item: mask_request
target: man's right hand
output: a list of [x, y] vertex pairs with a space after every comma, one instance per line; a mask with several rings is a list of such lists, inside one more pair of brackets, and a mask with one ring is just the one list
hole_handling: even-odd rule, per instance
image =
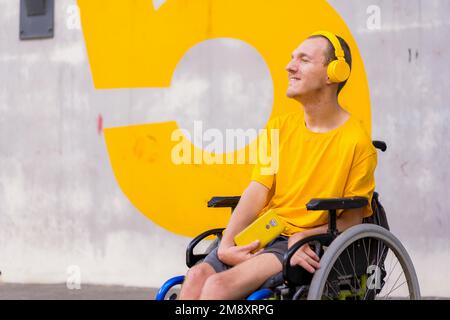
[[259, 239], [247, 245], [241, 246], [236, 246], [234, 245], [229, 247], [223, 248], [219, 247], [218, 252], [218, 256], [221, 261], [227, 265], [234, 266], [243, 262], [253, 257], [257, 253], [252, 253], [250, 252], [258, 248], [259, 244]]

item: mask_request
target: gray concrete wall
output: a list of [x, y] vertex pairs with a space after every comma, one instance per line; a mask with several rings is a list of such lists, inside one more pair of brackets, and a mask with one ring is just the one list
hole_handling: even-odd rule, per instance
[[[81, 273], [81, 283], [90, 283], [147, 286], [158, 286], [163, 279], [184, 271], [183, 251], [189, 239], [176, 236], [155, 225], [134, 208], [118, 187], [110, 165], [103, 135], [98, 129], [98, 117], [102, 115], [104, 127], [151, 121], [152, 117], [139, 109], [139, 100], [131, 90], [94, 91], [82, 33], [76, 25], [76, 17], [73, 13], [74, 0], [55, 1], [55, 39], [26, 41], [18, 41], [19, 6], [17, 1], [1, 0], [0, 5], [0, 19], [2, 27], [0, 33], [0, 214], [0, 268], [4, 282], [39, 282], [48, 283], [65, 282]], [[156, 92], [150, 90], [145, 99], [154, 101]]]
[[[393, 1], [373, 0], [344, 1], [331, 0], [330, 4], [339, 12], [348, 25], [358, 44], [366, 69], [371, 93], [373, 138], [387, 141], [388, 151], [379, 155], [379, 163], [376, 173], [377, 188], [389, 217], [392, 231], [402, 242], [408, 250], [415, 265], [424, 295], [449, 296], [450, 292], [450, 194], [449, 180], [450, 176], [450, 140], [449, 77], [446, 70], [450, 70], [449, 48], [450, 26], [447, 16], [450, 11], [450, 1], [397, 0]], [[372, 5], [378, 6], [380, 15], [380, 29], [372, 29]]]
[[[105, 127], [171, 120], [182, 96], [190, 93], [190, 103], [197, 106], [197, 114], [212, 127], [222, 128], [228, 125], [216, 122], [206, 107], [209, 98], [207, 88], [217, 83], [222, 77], [213, 78], [198, 70], [201, 79], [189, 87], [179, 87], [178, 92], [168, 94], [168, 89], [144, 89], [94, 90], [82, 34], [76, 23], [73, 0], [57, 0], [55, 8], [55, 39], [27, 41], [18, 41], [19, 6], [16, 1], [0, 0], [0, 203], [0, 268], [4, 282], [47, 283], [67, 282], [75, 270], [81, 271], [81, 283], [110, 284], [141, 286], [158, 286], [167, 278], [185, 272], [184, 251], [189, 239], [174, 235], [157, 226], [138, 212], [125, 197], [115, 181], [98, 121], [100, 115]], [[416, 267], [423, 294], [430, 296], [450, 296], [450, 258], [448, 165], [450, 158], [448, 94], [447, 85], [449, 24], [446, 19], [450, 4], [447, 0], [369, 0], [332, 0], [328, 2], [344, 17], [358, 44], [365, 64], [371, 91], [373, 122], [373, 138], [387, 141], [388, 151], [380, 155], [377, 173], [377, 189], [388, 213], [392, 229], [409, 251]], [[236, 69], [234, 76], [242, 80], [252, 71], [260, 74], [260, 81], [249, 95], [242, 92], [234, 102], [227, 101], [227, 92], [217, 92], [214, 98], [218, 105], [232, 104], [237, 115], [233, 125], [240, 128], [261, 127], [265, 121], [251, 119], [264, 119], [270, 114], [271, 96], [260, 96], [257, 92], [270, 92], [271, 80], [258, 54], [237, 41], [231, 46], [227, 43], [216, 41], [199, 51], [197, 61], [205, 54], [231, 47], [241, 51], [242, 61], [229, 61], [227, 66], [211, 65], [220, 75]], [[264, 106], [259, 117], [245, 118], [238, 112], [254, 99]], [[195, 67], [196, 57], [186, 57], [179, 66], [187, 72]], [[373, 4], [380, 9], [380, 24], [378, 29], [371, 17]], [[181, 123], [186, 128], [196, 116], [185, 114]], [[162, 104], [173, 106], [162, 113], [158, 107]]]

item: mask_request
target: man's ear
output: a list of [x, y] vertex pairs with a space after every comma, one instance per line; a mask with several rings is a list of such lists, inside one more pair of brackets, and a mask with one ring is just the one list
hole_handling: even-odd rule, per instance
[[327, 71], [327, 66], [325, 66], [325, 72], [326, 80], [326, 84], [330, 85], [334, 83], [331, 81]]
[[326, 80], [326, 84], [330, 86], [334, 86], [336, 87], [336, 91], [337, 91], [339, 84], [339, 83], [332, 82], [328, 76], [327, 76]]

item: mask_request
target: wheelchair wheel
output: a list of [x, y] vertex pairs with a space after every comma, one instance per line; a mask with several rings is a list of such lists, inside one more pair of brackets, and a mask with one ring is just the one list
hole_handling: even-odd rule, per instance
[[175, 300], [178, 298], [181, 288], [182, 283], [184, 282], [185, 276], [183, 275], [181, 276], [177, 276], [170, 279], [165, 282], [160, 288], [156, 294], [155, 299], [156, 300]]
[[164, 299], [165, 300], [177, 300], [179, 296], [181, 289], [181, 284], [179, 285], [177, 285], [171, 288], [170, 289], [166, 295]]
[[362, 224], [350, 228], [336, 238], [325, 251], [320, 261], [321, 267], [314, 274], [309, 290], [307, 298], [311, 300], [330, 299], [345, 300], [349, 299], [356, 300], [391, 299], [420, 299], [420, 290], [413, 264], [406, 250], [400, 242], [391, 232], [377, 225]]

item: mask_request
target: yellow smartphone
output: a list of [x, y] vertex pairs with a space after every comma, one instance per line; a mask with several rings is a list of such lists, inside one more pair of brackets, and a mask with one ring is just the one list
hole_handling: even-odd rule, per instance
[[271, 209], [259, 217], [251, 224], [234, 237], [234, 241], [237, 246], [246, 245], [258, 240], [261, 242], [258, 248], [251, 252], [255, 252], [264, 247], [271, 241], [277, 237], [283, 232], [285, 228], [285, 224], [281, 218], [277, 215], [275, 209]]

